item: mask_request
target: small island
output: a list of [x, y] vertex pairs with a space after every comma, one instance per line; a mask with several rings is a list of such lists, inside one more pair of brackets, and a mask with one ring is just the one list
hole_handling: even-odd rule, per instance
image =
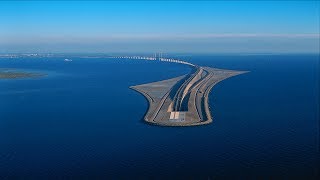
[[25, 78], [29, 78], [42, 77], [47, 75], [43, 73], [28, 72], [14, 69], [1, 69], [0, 67], [0, 79], [12, 79]]

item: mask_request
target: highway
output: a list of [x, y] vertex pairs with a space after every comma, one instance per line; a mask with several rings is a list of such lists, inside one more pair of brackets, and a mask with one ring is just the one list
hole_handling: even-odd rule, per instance
[[166, 80], [129, 87], [141, 93], [149, 101], [149, 108], [145, 115], [144, 120], [149, 123], [164, 126], [191, 126], [208, 124], [213, 121], [208, 102], [208, 98], [212, 88], [221, 81], [234, 76], [248, 72], [246, 71], [237, 71], [198, 66], [184, 61], [173, 61], [176, 63], [186, 64], [191, 66], [192, 70], [190, 73], [183, 76]]

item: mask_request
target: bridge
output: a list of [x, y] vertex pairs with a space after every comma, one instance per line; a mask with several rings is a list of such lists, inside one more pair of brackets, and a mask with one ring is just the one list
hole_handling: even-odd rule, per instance
[[156, 53], [152, 56], [112, 56], [108, 58], [125, 59], [142, 60], [158, 61], [167, 62], [177, 63], [181, 64], [185, 64], [191, 66], [196, 66], [193, 64], [182, 60], [171, 58], [164, 58], [162, 54], [162, 53]]

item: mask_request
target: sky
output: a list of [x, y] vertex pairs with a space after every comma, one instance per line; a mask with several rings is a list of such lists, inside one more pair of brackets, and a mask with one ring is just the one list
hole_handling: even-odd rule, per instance
[[0, 53], [19, 52], [97, 52], [101, 53], [116, 52], [162, 52], [201, 53], [319, 53], [320, 3], [316, 1], [240, 1], [152, 1], [31, 1], [0, 1]]

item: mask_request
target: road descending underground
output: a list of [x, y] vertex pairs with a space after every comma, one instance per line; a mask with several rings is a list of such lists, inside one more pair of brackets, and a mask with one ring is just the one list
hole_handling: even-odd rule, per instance
[[[192, 67], [192, 71], [186, 75], [162, 81], [139, 85], [129, 87], [139, 92], [146, 97], [149, 102], [149, 107], [144, 119], [146, 122], [158, 125], [167, 126], [190, 126], [207, 124], [212, 122], [212, 117], [208, 103], [208, 97], [212, 87], [222, 80], [241, 74], [248, 72], [246, 71], [238, 71], [219, 69], [208, 67], [203, 67], [182, 61], [175, 61], [178, 63], [186, 64]], [[170, 61], [166, 59], [159, 59], [162, 61]]]

